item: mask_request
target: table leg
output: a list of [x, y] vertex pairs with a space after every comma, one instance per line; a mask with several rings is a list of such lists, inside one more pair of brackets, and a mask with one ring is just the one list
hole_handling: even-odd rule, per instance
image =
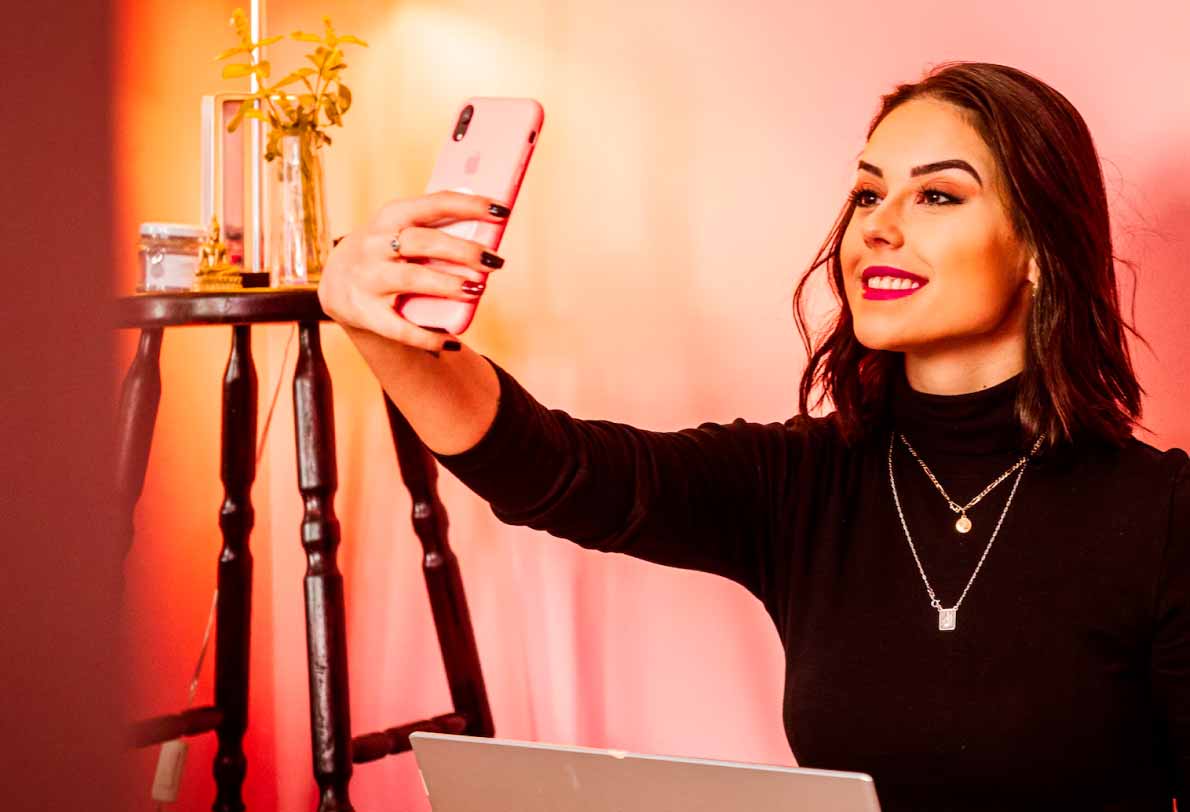
[[307, 558], [305, 588], [309, 683], [314, 774], [320, 790], [319, 812], [346, 812], [353, 809], [347, 792], [352, 770], [343, 580], [335, 560], [341, 531], [333, 509], [337, 478], [331, 381], [321, 349], [318, 322], [301, 322], [299, 329], [299, 350], [293, 382], [298, 479], [305, 507], [301, 537]]
[[134, 533], [134, 510], [142, 492], [161, 392], [160, 353], [163, 334], [162, 327], [141, 330], [137, 351], [124, 380], [118, 411], [116, 476], [120, 509], [120, 538], [125, 540], [125, 553], [131, 547]]
[[218, 563], [218, 597], [216, 613], [215, 704], [222, 712], [222, 721], [217, 729], [218, 749], [213, 768], [217, 789], [213, 812], [242, 812], [245, 808], [241, 795], [246, 768], [243, 739], [246, 728], [249, 678], [251, 595], [253, 562], [248, 541], [255, 519], [250, 495], [256, 469], [257, 378], [251, 354], [250, 325], [234, 325], [232, 343], [223, 382], [221, 472], [225, 493], [218, 519], [224, 540]]
[[467, 719], [467, 735], [493, 736], [494, 728], [457, 557], [450, 547], [447, 533], [448, 519], [437, 493], [437, 464], [403, 415], [386, 394], [385, 403], [402, 478], [412, 497], [414, 530], [423, 547], [423, 571], [447, 679], [455, 711]]

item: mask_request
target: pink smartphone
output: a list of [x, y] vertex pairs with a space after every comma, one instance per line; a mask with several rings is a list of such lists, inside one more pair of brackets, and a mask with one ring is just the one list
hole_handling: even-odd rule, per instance
[[[543, 123], [543, 109], [536, 100], [522, 98], [470, 98], [462, 105], [456, 117], [453, 131], [438, 155], [426, 192], [451, 190], [488, 197], [512, 209]], [[402, 317], [422, 327], [442, 330], [457, 335], [465, 331], [473, 319], [478, 302], [466, 302], [416, 294], [402, 294], [394, 305]], [[499, 247], [508, 219], [501, 223], [460, 221], [441, 227], [442, 232], [483, 244], [492, 253]], [[442, 271], [459, 273], [460, 265], [431, 259], [426, 265]]]

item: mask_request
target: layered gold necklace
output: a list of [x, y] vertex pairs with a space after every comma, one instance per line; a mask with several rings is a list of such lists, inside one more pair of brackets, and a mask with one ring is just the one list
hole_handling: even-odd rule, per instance
[[1038, 439], [1028, 454], [1022, 457], [1011, 467], [995, 479], [971, 500], [964, 505], [957, 504], [949, 495], [926, 464], [918, 455], [903, 434], [898, 434], [902, 442], [921, 467], [936, 488], [946, 500], [951, 511], [960, 515], [955, 524], [955, 530], [961, 534], [967, 534], [972, 528], [972, 523], [966, 513], [996, 487], [1020, 468], [1037, 452], [1044, 438], [1044, 434]]
[[894, 433], [890, 433], [888, 451], [888, 473], [895, 505], [908, 543], [933, 608], [938, 611], [938, 627], [940, 631], [954, 631], [957, 626], [957, 612], [979, 573], [999, 532], [1024, 472], [1024, 466], [1040, 447], [1045, 435], [1040, 436], [1030, 452], [997, 478], [967, 504], [960, 506], [952, 500], [930, 470], [916, 453], [903, 435], [899, 435], [902, 441], [922, 467], [935, 486], [947, 501], [952, 510], [961, 515], [954, 528], [960, 533], [967, 534], [973, 525], [965, 513], [995, 487], [1014, 472], [1018, 472], [1007, 500], [988, 542], [971, 576], [954, 606], [946, 608], [933, 590], [917, 552], [905, 519], [896, 485], [893, 467]]

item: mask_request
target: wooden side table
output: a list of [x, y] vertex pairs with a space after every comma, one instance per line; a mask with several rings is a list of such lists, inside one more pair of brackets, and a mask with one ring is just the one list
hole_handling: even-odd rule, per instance
[[133, 535], [133, 511], [142, 491], [161, 390], [160, 351], [165, 327], [230, 324], [233, 338], [223, 383], [221, 473], [226, 493], [218, 516], [224, 542], [218, 560], [214, 704], [137, 723], [133, 730], [133, 744], [143, 746], [214, 730], [219, 740], [214, 766], [217, 812], [243, 811], [241, 790], [247, 766], [241, 740], [247, 727], [252, 565], [249, 538], [255, 517], [249, 494], [255, 477], [257, 381], [251, 354], [251, 324], [297, 322], [300, 348], [293, 383], [298, 485], [305, 506], [300, 538], [308, 560], [304, 583], [313, 764], [321, 812], [351, 811], [348, 787], [354, 764], [410, 750], [409, 733], [421, 730], [491, 736], [494, 729], [457, 560], [447, 541], [447, 516], [436, 491], [437, 463], [386, 394], [385, 402], [402, 479], [413, 498], [412, 524], [424, 550], [422, 566], [453, 704], [452, 712], [352, 738], [350, 725], [343, 583], [336, 558], [341, 532], [333, 509], [337, 478], [331, 381], [320, 346], [320, 322], [327, 319], [313, 289], [269, 289], [243, 292], [143, 294], [118, 300], [118, 326], [140, 329], [139, 347], [124, 382], [119, 411], [117, 472], [124, 530], [130, 546]]

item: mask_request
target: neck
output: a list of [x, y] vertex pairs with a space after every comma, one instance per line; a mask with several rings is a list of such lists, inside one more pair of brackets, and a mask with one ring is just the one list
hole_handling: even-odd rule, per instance
[[925, 356], [921, 354], [906, 352], [905, 357], [905, 374], [911, 388], [922, 393], [942, 395], [957, 395], [982, 391], [1005, 381], [1024, 370], [1024, 358], [1003, 357], [999, 358], [973, 359], [967, 353], [958, 353], [952, 356]]

